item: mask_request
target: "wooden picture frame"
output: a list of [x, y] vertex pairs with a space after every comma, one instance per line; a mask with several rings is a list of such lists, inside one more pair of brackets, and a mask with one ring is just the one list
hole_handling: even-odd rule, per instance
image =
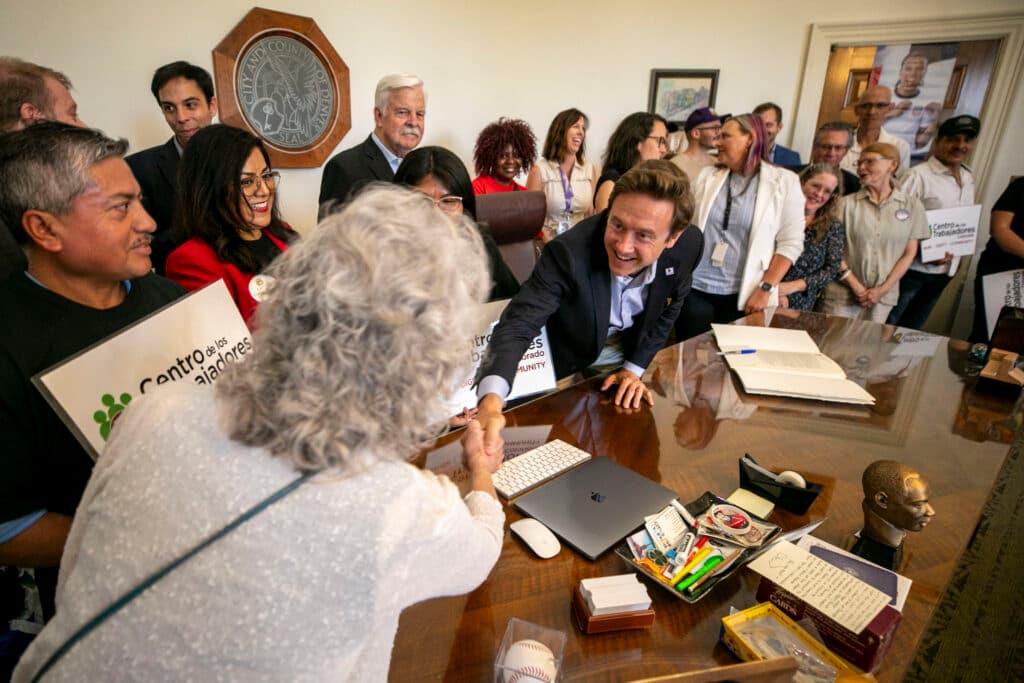
[[703, 107], [713, 108], [715, 104], [719, 74], [719, 70], [652, 69], [650, 77], [648, 111], [660, 115], [670, 122], [675, 123], [682, 127], [689, 115], [696, 109]]
[[349, 69], [312, 18], [257, 8], [250, 11], [212, 52], [221, 122], [248, 130], [263, 140], [275, 168], [318, 168], [330, 155], [351, 127]]

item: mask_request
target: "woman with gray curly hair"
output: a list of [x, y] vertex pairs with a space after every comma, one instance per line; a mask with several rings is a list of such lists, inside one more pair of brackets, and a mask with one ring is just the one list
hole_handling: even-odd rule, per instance
[[[122, 415], [82, 499], [65, 550], [55, 616], [23, 657], [14, 680], [29, 680], [55, 652], [63, 652], [44, 680], [386, 680], [392, 645], [402, 608], [430, 597], [470, 592], [486, 578], [501, 552], [504, 516], [490, 479], [501, 463], [500, 443], [485, 449], [482, 430], [474, 420], [465, 431], [463, 447], [472, 490], [463, 500], [454, 483], [405, 462], [445, 421], [441, 395], [458, 384], [467, 362], [476, 306], [487, 296], [488, 278], [480, 236], [468, 220], [443, 214], [417, 193], [393, 187], [370, 188], [276, 260], [270, 270], [277, 284], [257, 313], [252, 352], [211, 386], [177, 383], [137, 399]], [[82, 635], [79, 627], [126, 595], [129, 601]], [[172, 569], [136, 595], [134, 590], [171, 562]]]

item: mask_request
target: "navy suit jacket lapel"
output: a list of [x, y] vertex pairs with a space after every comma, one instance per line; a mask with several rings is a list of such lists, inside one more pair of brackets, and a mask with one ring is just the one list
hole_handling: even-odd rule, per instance
[[606, 341], [610, 317], [610, 283], [611, 275], [608, 265], [608, 259], [603, 240], [606, 223], [605, 219], [594, 233], [591, 255], [590, 286], [593, 298], [594, 323], [595, 329], [592, 337], [595, 341], [597, 353], [603, 348]]
[[163, 179], [171, 189], [176, 187], [177, 172], [180, 159], [174, 141], [173, 136], [163, 147], [160, 154], [157, 165]]
[[393, 180], [394, 174], [389, 163], [379, 148], [369, 135], [367, 139], [363, 144], [364, 151], [368, 157], [369, 167], [376, 179], [387, 181]]

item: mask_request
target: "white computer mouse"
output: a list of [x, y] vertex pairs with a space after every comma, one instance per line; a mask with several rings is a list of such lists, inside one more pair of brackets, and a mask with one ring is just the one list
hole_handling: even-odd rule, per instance
[[510, 529], [523, 540], [526, 545], [538, 556], [543, 559], [550, 559], [559, 553], [561, 546], [557, 538], [548, 528], [538, 521], [532, 518], [524, 518], [511, 524]]

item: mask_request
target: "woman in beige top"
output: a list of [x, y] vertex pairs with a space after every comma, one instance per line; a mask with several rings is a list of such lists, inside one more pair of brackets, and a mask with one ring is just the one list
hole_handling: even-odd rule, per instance
[[540, 238], [543, 244], [567, 230], [581, 220], [593, 214], [593, 200], [597, 177], [594, 165], [585, 161], [585, 142], [586, 130], [589, 124], [587, 117], [576, 108], [563, 111], [556, 115], [548, 130], [543, 149], [543, 158], [532, 167], [528, 176], [526, 186], [528, 190], [540, 190], [545, 193], [547, 201], [547, 214]]
[[893, 178], [899, 166], [899, 150], [889, 143], [874, 143], [864, 148], [857, 163], [858, 176], [862, 187], [860, 191], [844, 198], [841, 218], [846, 227], [846, 256], [836, 280], [825, 287], [821, 304], [823, 312], [852, 318], [884, 322], [898, 299], [900, 281], [916, 255], [919, 240], [931, 237], [922, 203], [893, 187]]

